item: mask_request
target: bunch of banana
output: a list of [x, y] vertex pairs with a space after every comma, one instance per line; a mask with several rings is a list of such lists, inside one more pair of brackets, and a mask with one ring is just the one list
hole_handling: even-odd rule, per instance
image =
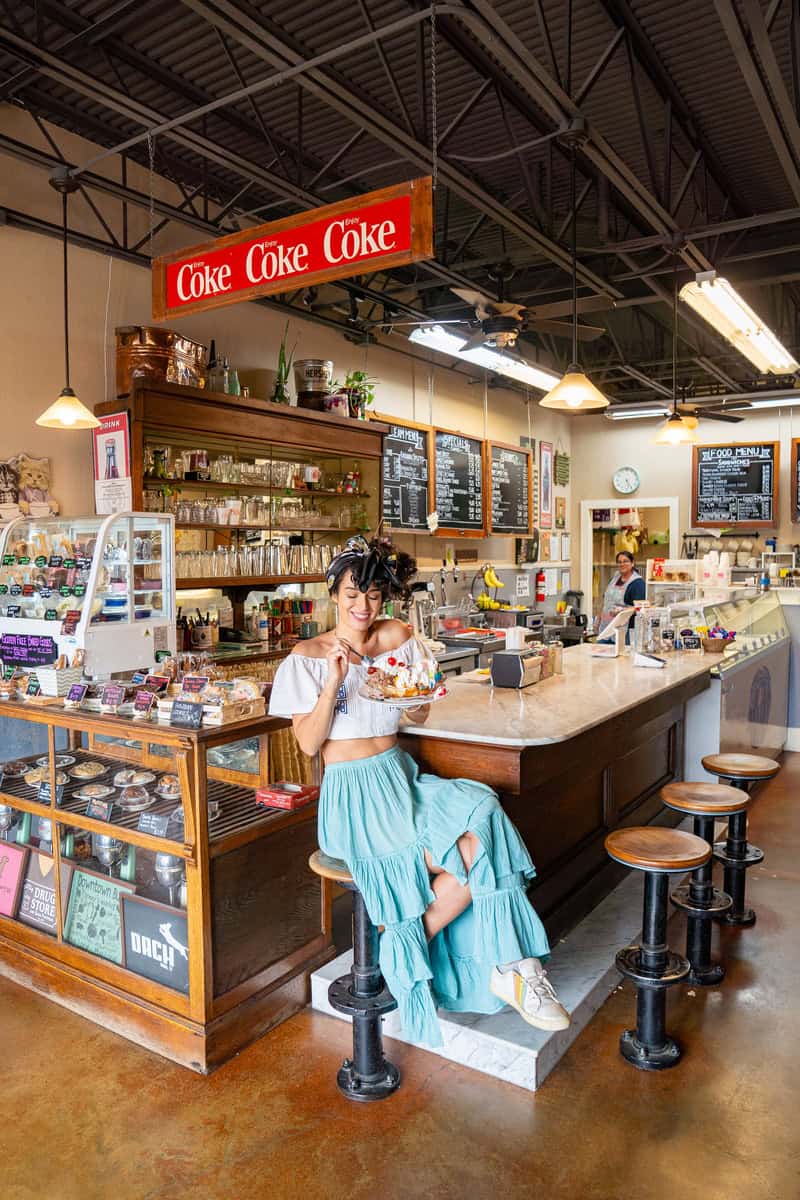
[[482, 591], [476, 599], [476, 603], [479, 610], [483, 611], [492, 610], [496, 610], [500, 608], [500, 602], [494, 599], [492, 599], [486, 591]]
[[485, 567], [483, 575], [484, 583], [487, 587], [496, 588], [500, 588], [504, 587], [504, 583], [497, 577], [494, 567], [490, 564]]

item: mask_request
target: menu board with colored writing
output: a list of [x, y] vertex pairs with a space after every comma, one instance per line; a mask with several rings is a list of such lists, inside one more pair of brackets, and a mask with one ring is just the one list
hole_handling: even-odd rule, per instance
[[429, 460], [430, 432], [429, 428], [391, 423], [389, 434], [384, 438], [383, 455], [383, 518], [386, 525], [394, 528], [412, 530], [426, 530], [429, 507]]
[[489, 442], [489, 478], [487, 490], [490, 498], [489, 531], [494, 533], [517, 534], [529, 534], [531, 530], [531, 484], [530, 453], [526, 450]]
[[739, 525], [758, 528], [774, 526], [777, 520], [778, 459], [779, 447], [777, 442], [725, 445], [700, 445], [693, 447], [693, 524], [697, 526], [724, 527]]
[[473, 530], [481, 534], [485, 531], [483, 466], [484, 462], [484, 442], [462, 434], [436, 429], [434, 433], [434, 476], [435, 504], [440, 530]]
[[790, 486], [791, 488], [791, 518], [792, 522], [800, 522], [800, 439], [792, 439], [791, 476]]

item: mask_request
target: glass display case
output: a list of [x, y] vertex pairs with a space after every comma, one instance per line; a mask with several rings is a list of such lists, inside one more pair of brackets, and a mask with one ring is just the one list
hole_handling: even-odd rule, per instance
[[33, 668], [80, 668], [91, 677], [155, 666], [158, 651], [175, 653], [174, 522], [169, 514], [121, 513], [108, 516], [39, 519], [24, 517], [9, 523], [0, 534], [0, 657], [5, 667], [16, 665]]
[[30, 709], [22, 701], [0, 701], [0, 714], [15, 746], [26, 741], [11, 727], [24, 724], [39, 739], [27, 742], [32, 752], [0, 764], [0, 969], [72, 1008], [193, 1069], [205, 1072], [305, 1003], [308, 972], [331, 955], [330, 897], [306, 865], [316, 845], [316, 803], [294, 812], [263, 808], [256, 801], [257, 786], [292, 776], [273, 742], [286, 732], [288, 721], [262, 716], [215, 728], [142, 727], [131, 719], [56, 708]]

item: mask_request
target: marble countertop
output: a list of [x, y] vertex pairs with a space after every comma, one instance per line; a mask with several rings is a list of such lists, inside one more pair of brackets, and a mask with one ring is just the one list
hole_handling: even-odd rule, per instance
[[715, 655], [677, 654], [667, 656], [667, 664], [663, 669], [634, 668], [631, 655], [612, 659], [592, 658], [590, 645], [579, 645], [564, 651], [564, 674], [540, 682], [525, 689], [493, 688], [487, 677], [471, 673], [447, 680], [448, 696], [431, 706], [426, 725], [415, 725], [404, 717], [400, 728], [404, 734], [520, 748], [563, 742], [680, 684], [707, 673], [719, 661]]

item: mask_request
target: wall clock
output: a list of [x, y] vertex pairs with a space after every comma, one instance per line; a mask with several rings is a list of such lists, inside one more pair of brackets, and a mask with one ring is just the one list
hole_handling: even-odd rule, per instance
[[631, 495], [637, 491], [640, 485], [640, 477], [638, 471], [633, 466], [622, 466], [615, 471], [612, 480], [613, 487], [619, 494], [626, 495]]

